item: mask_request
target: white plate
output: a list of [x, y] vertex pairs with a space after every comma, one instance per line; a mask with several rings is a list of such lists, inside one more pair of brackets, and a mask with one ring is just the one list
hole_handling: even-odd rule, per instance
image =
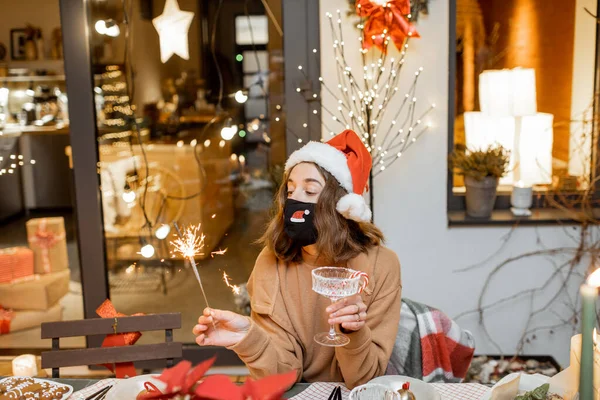
[[[492, 394], [493, 388], [515, 378], [520, 374], [521, 374], [519, 385], [519, 391], [531, 391], [544, 384], [551, 378], [538, 374], [533, 375], [522, 373], [513, 373], [506, 376], [493, 386], [491, 390], [484, 395], [480, 400], [489, 400]], [[551, 387], [550, 392], [563, 396], [565, 392], [557, 388]], [[578, 398], [578, 395], [575, 396]]]
[[404, 376], [392, 375], [378, 377], [372, 380], [368, 383], [376, 383], [385, 385], [397, 391], [402, 388], [402, 384], [406, 382], [410, 383], [410, 389], [418, 400], [441, 400], [440, 394], [434, 389], [432, 385], [417, 379]]
[[[68, 393], [67, 391], [65, 395], [64, 394], [61, 400], [65, 400], [69, 398], [73, 392], [73, 387], [69, 385], [56, 382], [44, 379], [35, 378], [31, 378], [34, 379], [34, 382], [46, 382], [50, 383], [55, 386], [64, 387], [68, 388]], [[1, 383], [15, 377], [6, 377], [8, 378], [0, 379], [0, 383]]]
[[166, 388], [166, 384], [163, 382], [156, 379], [160, 375], [142, 375], [118, 381], [108, 392], [104, 400], [117, 400], [130, 399], [134, 400], [141, 391], [144, 390], [144, 382], [150, 382], [156, 386], [161, 391]]

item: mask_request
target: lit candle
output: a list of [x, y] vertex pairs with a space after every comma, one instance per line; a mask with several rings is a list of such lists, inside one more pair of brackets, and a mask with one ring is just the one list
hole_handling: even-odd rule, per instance
[[532, 214], [529, 210], [532, 204], [532, 186], [526, 185], [523, 181], [519, 181], [514, 184], [511, 196], [511, 204], [513, 208], [511, 209], [514, 215], [523, 216], [529, 216]]
[[580, 400], [593, 400], [594, 396], [593, 382], [594, 372], [594, 356], [593, 333], [596, 323], [596, 302], [598, 295], [598, 287], [600, 287], [600, 269], [598, 269], [590, 275], [585, 283], [581, 286], [580, 291], [582, 298], [582, 331], [581, 354], [580, 381], [579, 388]]
[[12, 362], [12, 370], [13, 376], [20, 376], [33, 377], [38, 374], [37, 368], [36, 357], [32, 355], [27, 354], [16, 357]]

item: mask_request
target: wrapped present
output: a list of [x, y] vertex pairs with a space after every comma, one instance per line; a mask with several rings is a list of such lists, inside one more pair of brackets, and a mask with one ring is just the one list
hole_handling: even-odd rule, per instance
[[15, 282], [0, 284], [0, 303], [4, 308], [8, 308], [16, 310], [47, 310], [56, 304], [69, 290], [70, 270], [41, 275], [34, 275], [32, 279], [13, 281]]
[[34, 251], [34, 270], [36, 274], [42, 274], [61, 271], [68, 269], [68, 260], [64, 222], [63, 217], [54, 217], [50, 218], [40, 218], [30, 219], [26, 224], [29, 247]]
[[27, 329], [39, 328], [42, 323], [58, 321], [62, 320], [62, 307], [59, 303], [45, 311], [14, 311], [0, 307], [0, 335]]
[[17, 279], [32, 276], [34, 272], [34, 261], [33, 251], [24, 247], [13, 247], [15, 248], [0, 249], [0, 283], [4, 283], [13, 281]]

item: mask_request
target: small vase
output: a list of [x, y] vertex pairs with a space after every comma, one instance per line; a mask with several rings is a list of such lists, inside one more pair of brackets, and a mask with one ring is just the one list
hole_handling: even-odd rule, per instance
[[24, 48], [24, 52], [26, 60], [37, 60], [37, 56], [38, 56], [37, 52], [37, 48], [36, 44], [34, 40], [26, 40], [25, 43]]
[[469, 176], [465, 176], [466, 198], [466, 212], [469, 217], [480, 218], [489, 218], [493, 210], [497, 194], [497, 188], [499, 179], [494, 177], [486, 177], [481, 181]]

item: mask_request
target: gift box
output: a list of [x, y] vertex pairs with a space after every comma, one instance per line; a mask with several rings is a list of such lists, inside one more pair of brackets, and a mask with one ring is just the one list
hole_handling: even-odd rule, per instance
[[16, 279], [32, 276], [34, 272], [34, 260], [33, 251], [24, 247], [13, 247], [15, 248], [0, 249], [0, 283], [4, 283], [13, 281]]
[[70, 270], [41, 275], [34, 275], [31, 279], [21, 280], [10, 283], [6, 283], [0, 284], [0, 305], [6, 309], [23, 310], [47, 310], [56, 304], [69, 290]]
[[62, 306], [57, 304], [47, 310], [41, 311], [14, 311], [0, 308], [0, 335], [27, 329], [39, 328], [42, 323], [58, 321], [62, 320]]
[[54, 217], [50, 218], [40, 218], [30, 219], [26, 224], [29, 247], [34, 251], [34, 272], [37, 274], [42, 274], [61, 271], [68, 269], [68, 260], [64, 222], [63, 217]]

